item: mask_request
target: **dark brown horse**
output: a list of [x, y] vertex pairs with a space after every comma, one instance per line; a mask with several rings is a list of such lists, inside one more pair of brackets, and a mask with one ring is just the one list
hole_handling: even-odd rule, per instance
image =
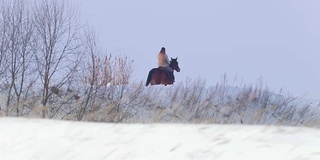
[[[173, 84], [174, 80], [174, 77], [172, 78], [173, 80], [170, 81], [170, 74], [166, 69], [162, 67], [157, 67], [159, 68], [154, 68], [149, 71], [148, 77], [146, 82], [146, 86], [150, 85], [149, 84], [153, 85], [157, 85], [162, 84], [166, 86], [167, 85]], [[178, 72], [180, 72], [180, 69], [178, 65], [177, 58], [173, 59], [172, 57], [169, 66], [169, 67]], [[173, 77], [173, 72], [172, 75]]]

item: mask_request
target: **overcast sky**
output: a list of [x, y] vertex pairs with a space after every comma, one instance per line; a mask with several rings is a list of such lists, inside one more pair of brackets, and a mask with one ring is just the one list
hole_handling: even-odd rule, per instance
[[182, 0], [164, 0], [160, 1], [138, 0], [132, 1], [110, 0], [72, 0], [81, 9], [81, 19], [91, 25], [99, 36], [102, 45], [110, 53], [127, 55], [134, 60], [134, 78], [138, 80], [145, 80], [150, 69], [157, 66], [157, 54], [162, 46], [166, 47], [168, 57], [178, 57], [181, 73], [175, 73], [177, 81], [184, 81], [186, 77], [206, 79], [208, 84], [216, 84], [222, 75], [226, 72], [231, 82], [237, 76], [238, 81], [247, 84], [255, 84], [260, 76], [273, 92], [283, 88], [296, 96], [303, 96], [310, 99], [320, 99], [320, 8], [320, 0], [314, 0], [303, 1], [299, 0], [269, 0], [265, 1], [249, 0], [204, 0], [200, 1]]

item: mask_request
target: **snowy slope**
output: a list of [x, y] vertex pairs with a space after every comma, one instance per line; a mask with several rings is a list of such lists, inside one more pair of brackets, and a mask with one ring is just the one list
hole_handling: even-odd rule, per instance
[[320, 160], [320, 130], [308, 128], [274, 127], [268, 126], [202, 125], [162, 124], [114, 124], [56, 121], [50, 120], [15, 118], [0, 118], [0, 160], [68, 160], [75, 159], [79, 160], [126, 159], [130, 160], [135, 159], [139, 160], [148, 159], [175, 159], [179, 160], [194, 159], [205, 159], [228, 160], [238, 159], [253, 160], [278, 160], [308, 159]]

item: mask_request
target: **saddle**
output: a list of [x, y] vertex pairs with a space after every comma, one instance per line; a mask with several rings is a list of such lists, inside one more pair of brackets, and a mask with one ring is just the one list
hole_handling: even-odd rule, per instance
[[164, 67], [159, 66], [158, 68], [162, 70], [163, 72], [164, 70], [164, 74], [165, 72], [168, 76], [169, 83], [170, 82], [172, 82], [172, 84], [175, 80], [173, 73], [173, 71], [170, 71]]

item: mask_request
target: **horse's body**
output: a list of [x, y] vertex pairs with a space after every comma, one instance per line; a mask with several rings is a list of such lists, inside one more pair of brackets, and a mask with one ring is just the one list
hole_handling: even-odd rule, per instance
[[[153, 85], [157, 85], [162, 84], [166, 86], [166, 85], [170, 85], [173, 84], [174, 80], [174, 77], [172, 82], [171, 80], [170, 82], [170, 73], [173, 76], [173, 73], [171, 73], [168, 71], [163, 67], [157, 67], [159, 68], [154, 68], [149, 71], [148, 77], [146, 82], [146, 86], [150, 85], [149, 84]], [[178, 71], [176, 72], [180, 72], [180, 69], [178, 65], [177, 58], [176, 59], [172, 59], [172, 57], [170, 63], [169, 67], [172, 69]]]

